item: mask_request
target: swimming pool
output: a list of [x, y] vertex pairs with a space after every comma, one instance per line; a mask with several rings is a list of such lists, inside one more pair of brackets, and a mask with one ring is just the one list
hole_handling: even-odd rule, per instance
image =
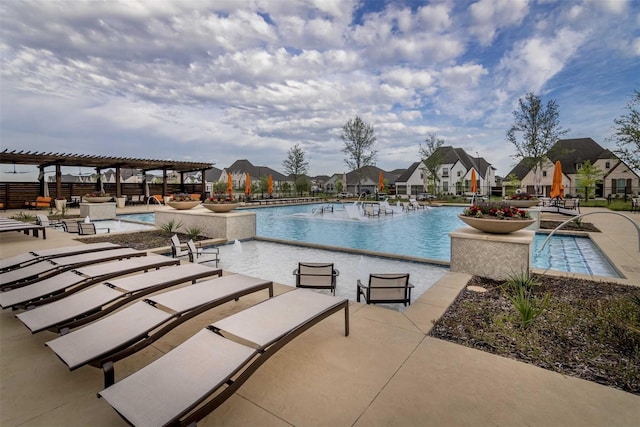
[[[456, 215], [462, 211], [462, 207], [442, 207], [412, 211], [405, 214], [384, 215], [360, 220], [350, 219], [344, 209], [344, 204], [323, 205], [332, 206], [334, 211], [318, 214], [320, 205], [296, 205], [251, 209], [246, 210], [256, 213], [257, 235], [271, 238], [386, 253], [403, 257], [411, 257], [448, 262], [450, 258], [450, 232], [465, 225]], [[547, 235], [536, 234], [533, 244], [532, 264], [534, 268], [610, 277], [621, 277], [589, 238], [554, 235], [541, 253], [539, 249]], [[118, 215], [118, 218], [154, 223], [154, 213]]]
[[[465, 225], [456, 215], [462, 212], [463, 207], [442, 207], [410, 211], [404, 214], [384, 215], [363, 220], [350, 219], [342, 211], [343, 205], [334, 203], [334, 211], [321, 214], [312, 213], [313, 207], [308, 205], [286, 206], [249, 210], [257, 214], [257, 235], [266, 237], [380, 252], [439, 261], [450, 261], [450, 232]], [[532, 263], [534, 268], [554, 270], [610, 277], [621, 277], [588, 237], [553, 236], [541, 253], [539, 249], [547, 235], [537, 234], [534, 239]]]

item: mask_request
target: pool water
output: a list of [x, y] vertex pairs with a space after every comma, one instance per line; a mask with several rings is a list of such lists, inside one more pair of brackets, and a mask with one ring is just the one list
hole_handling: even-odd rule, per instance
[[[372, 251], [401, 256], [448, 262], [450, 258], [450, 242], [449, 233], [466, 225], [456, 216], [463, 211], [463, 207], [441, 207], [430, 209], [423, 209], [390, 215], [357, 219], [350, 219], [341, 203], [329, 205], [297, 205], [250, 209], [246, 210], [256, 213], [257, 236], [309, 243]], [[547, 236], [543, 234], [536, 234], [533, 243], [532, 266], [538, 269], [553, 270], [608, 277], [621, 277], [588, 237], [580, 237], [553, 235], [541, 253], [540, 248]], [[154, 223], [154, 213], [118, 215], [119, 219]], [[332, 206], [334, 211], [317, 214], [320, 206]]]
[[[297, 262], [323, 262], [332, 263], [339, 272], [335, 295], [356, 301], [357, 279], [366, 283], [370, 273], [410, 273], [410, 283], [414, 285], [410, 301], [414, 301], [448, 272], [449, 268], [434, 265], [332, 251], [260, 241], [251, 240], [220, 246], [220, 260], [219, 267], [224, 270], [253, 276], [291, 286], [295, 286], [295, 277], [292, 273], [297, 267]], [[404, 310], [403, 304], [378, 304], [396, 310]], [[321, 290], [322, 293], [330, 294], [328, 290]]]
[[[421, 209], [405, 213], [367, 218], [363, 220], [350, 219], [342, 210], [341, 204], [334, 204], [334, 213], [312, 214], [313, 207], [308, 205], [287, 206], [257, 209], [249, 209], [257, 214], [257, 236], [367, 250], [439, 261], [450, 261], [450, 242], [449, 233], [466, 225], [456, 216], [463, 211], [463, 207], [441, 207], [430, 209]], [[542, 253], [538, 251], [547, 235], [537, 234], [534, 238], [532, 264], [534, 268], [554, 270], [610, 277], [621, 277], [588, 237], [553, 236]]]

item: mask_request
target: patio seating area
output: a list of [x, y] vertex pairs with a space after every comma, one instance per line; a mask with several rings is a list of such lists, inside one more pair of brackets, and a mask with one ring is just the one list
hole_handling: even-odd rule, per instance
[[[443, 313], [469, 279], [467, 274], [449, 273], [402, 312], [349, 301], [349, 337], [343, 335], [344, 316], [337, 312], [306, 331], [277, 352], [232, 395], [197, 425], [203, 426], [232, 425], [293, 426], [325, 425], [340, 426], [431, 425], [556, 425], [576, 426], [635, 425], [640, 415], [640, 397], [594, 383], [562, 375], [524, 363], [447, 342], [427, 336], [433, 321]], [[0, 424], [4, 426], [61, 425], [122, 426], [127, 425], [106, 400], [95, 397], [103, 388], [103, 374], [89, 365], [70, 371], [45, 344], [58, 336], [46, 330], [34, 335], [8, 309], [0, 312], [0, 375], [3, 385], [0, 395]], [[211, 309], [185, 322], [142, 350], [117, 363], [116, 383], [166, 355], [211, 325], [254, 306], [266, 297], [256, 293]], [[594, 215], [588, 219], [604, 232], [596, 237], [598, 244], [627, 277], [626, 283], [640, 283], [640, 270], [637, 266], [638, 239], [627, 221], [616, 217]], [[18, 232], [0, 234], [3, 259], [30, 251], [77, 245], [76, 235], [48, 229], [48, 240], [37, 240]], [[274, 295], [292, 292], [292, 287], [275, 283]], [[640, 215], [631, 215], [638, 224]]]

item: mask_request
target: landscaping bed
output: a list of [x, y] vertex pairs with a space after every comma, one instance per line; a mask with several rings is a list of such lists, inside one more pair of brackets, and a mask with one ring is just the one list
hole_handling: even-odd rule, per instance
[[528, 363], [566, 375], [581, 378], [640, 395], [640, 301], [634, 301], [634, 297], [640, 299], [640, 288], [610, 283], [539, 275], [533, 275], [540, 283], [532, 289], [536, 305], [540, 306], [545, 295], [549, 297], [546, 309], [525, 328], [518, 322], [519, 314], [503, 290], [501, 282], [475, 277], [467, 284], [484, 288], [488, 291], [481, 294], [464, 288], [446, 313], [435, 324], [431, 336]]

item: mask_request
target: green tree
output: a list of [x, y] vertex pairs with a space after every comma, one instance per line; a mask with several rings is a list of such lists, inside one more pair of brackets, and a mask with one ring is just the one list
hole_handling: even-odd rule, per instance
[[289, 182], [283, 182], [280, 187], [280, 190], [284, 193], [288, 195], [290, 195], [291, 190], [291, 186]]
[[640, 91], [636, 90], [634, 95], [631, 100], [627, 105], [629, 113], [614, 120], [615, 126], [615, 138], [618, 149], [613, 152], [636, 172], [640, 172], [640, 111], [637, 106], [640, 106]]
[[419, 149], [419, 154], [422, 160], [422, 169], [425, 176], [424, 182], [431, 182], [432, 188], [432, 193], [435, 194], [439, 179], [437, 174], [438, 170], [442, 164], [443, 159], [442, 152], [439, 148], [443, 146], [446, 140], [437, 137], [436, 133], [430, 133], [425, 141], [424, 145], [420, 144]]
[[348, 121], [342, 128], [340, 136], [344, 144], [342, 151], [347, 155], [345, 162], [350, 169], [355, 172], [358, 179], [358, 193], [360, 185], [360, 169], [365, 166], [373, 165], [375, 162], [377, 151], [373, 150], [376, 139], [373, 126], [364, 122], [356, 115], [354, 119]]
[[580, 191], [584, 189], [585, 193], [585, 200], [589, 200], [590, 197], [595, 197], [595, 188], [597, 183], [602, 182], [602, 178], [605, 174], [599, 168], [594, 165], [587, 159], [582, 166], [577, 172], [577, 187]]
[[510, 196], [514, 194], [516, 189], [519, 189], [521, 185], [521, 182], [516, 175], [512, 173], [505, 178], [506, 187], [506, 195]]
[[287, 174], [293, 177], [293, 181], [296, 188], [298, 187], [297, 183], [298, 183], [299, 178], [308, 172], [309, 164], [305, 157], [305, 153], [299, 145], [300, 144], [295, 144], [288, 152], [288, 156], [283, 162], [283, 168]]
[[536, 193], [541, 194], [541, 172], [544, 159], [552, 146], [556, 143], [560, 136], [568, 132], [560, 126], [558, 107], [554, 99], [549, 101], [544, 105], [539, 97], [530, 92], [524, 98], [520, 98], [518, 107], [513, 113], [514, 121], [511, 127], [507, 132], [507, 140], [515, 146], [516, 151], [515, 158], [523, 161], [527, 167], [532, 168], [536, 179], [534, 184]]

